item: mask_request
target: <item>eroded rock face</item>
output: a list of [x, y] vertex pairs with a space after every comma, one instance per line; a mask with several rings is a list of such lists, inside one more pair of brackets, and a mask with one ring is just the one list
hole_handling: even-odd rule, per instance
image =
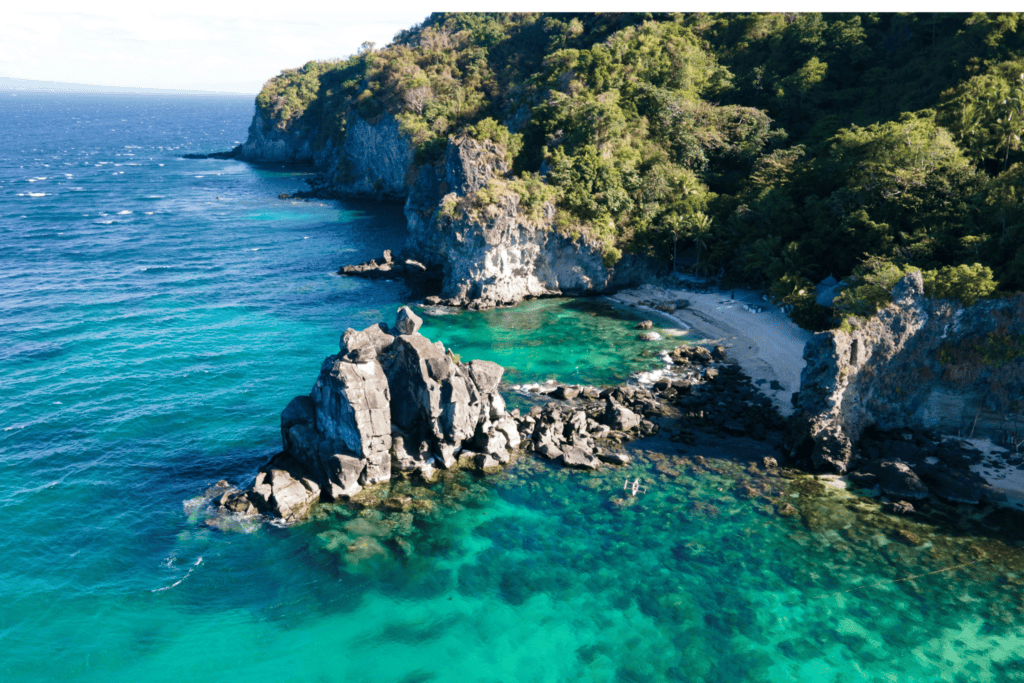
[[[474, 302], [484, 307], [513, 304], [530, 297], [603, 291], [613, 284], [621, 287], [654, 275], [633, 259], [624, 259], [619, 268], [620, 277], [604, 264], [599, 243], [583, 238], [574, 239], [560, 234], [554, 227], [554, 207], [549, 203], [532, 211], [523, 206], [520, 196], [502, 183], [509, 170], [502, 147], [465, 137], [450, 142], [444, 162], [440, 167], [423, 166], [404, 206], [410, 235], [404, 253], [444, 272], [441, 296], [459, 303]], [[483, 200], [480, 191], [487, 187], [488, 200]]]
[[510, 461], [509, 449], [517, 449], [521, 439], [515, 421], [508, 415], [498, 389], [504, 370], [494, 362], [476, 360], [462, 365], [448, 351], [419, 334], [421, 319], [405, 306], [398, 313], [393, 328], [380, 323], [360, 331], [349, 329], [342, 335], [339, 353], [326, 359], [311, 394], [294, 398], [281, 414], [283, 451], [262, 468], [251, 491], [223, 496], [222, 506], [244, 514], [266, 512], [292, 522], [304, 518], [315, 501], [354, 497], [363, 487], [388, 481], [393, 475], [418, 473], [428, 479], [436, 467], [453, 467], [464, 450], [469, 454], [468, 462], [487, 471]]
[[291, 163], [311, 163], [314, 157], [313, 142], [315, 135], [304, 134], [295, 129], [284, 130], [270, 122], [265, 121], [258, 111], [254, 116], [248, 131], [248, 138], [240, 147], [238, 157], [247, 161]]
[[925, 299], [920, 272], [907, 274], [893, 289], [891, 304], [869, 319], [856, 322], [852, 332], [837, 330], [815, 335], [807, 344], [795, 419], [794, 454], [819, 468], [843, 473], [855, 465], [856, 454], [855, 446], [869, 425], [882, 430], [930, 430], [947, 434], [972, 434], [996, 437], [1006, 418], [1019, 413], [1015, 403], [1024, 392], [1024, 357], [1013, 353], [1000, 353], [998, 349], [1013, 349], [1024, 333], [1024, 295], [980, 302], [967, 309], [951, 301]]

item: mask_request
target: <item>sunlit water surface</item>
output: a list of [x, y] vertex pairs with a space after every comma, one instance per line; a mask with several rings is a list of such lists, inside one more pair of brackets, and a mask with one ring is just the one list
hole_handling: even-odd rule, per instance
[[[632, 445], [633, 466], [596, 475], [563, 471], [523, 458], [503, 474], [485, 479], [458, 473], [428, 488], [409, 489], [409, 509], [326, 508], [309, 524], [291, 528], [239, 525], [239, 532], [210, 528], [201, 494], [220, 477], [243, 484], [279, 443], [279, 412], [292, 396], [309, 391], [323, 358], [336, 350], [341, 331], [386, 319], [415, 295], [404, 284], [339, 278], [336, 268], [402, 245], [405, 227], [400, 207], [276, 200], [304, 185], [301, 171], [229, 161], [179, 159], [180, 153], [224, 150], [244, 139], [252, 100], [1, 93], [0, 160], [0, 516], [0, 681], [183, 681], [236, 677], [249, 681], [996, 681], [1024, 679], [1020, 558], [1014, 538], [997, 539], [977, 525], [906, 523], [903, 535], [874, 503], [808, 479], [785, 480], [747, 471], [747, 462], [773, 453], [757, 443], [700, 436], [692, 446], [655, 438]], [[558, 379], [591, 385], [624, 381], [630, 372], [658, 366], [658, 348], [636, 342], [633, 319], [593, 300], [536, 301], [512, 310], [428, 318], [424, 331], [463, 356], [501, 362], [512, 384]], [[648, 493], [632, 500], [621, 493], [627, 475], [648, 483]], [[801, 514], [790, 518], [774, 514], [788, 500]]]

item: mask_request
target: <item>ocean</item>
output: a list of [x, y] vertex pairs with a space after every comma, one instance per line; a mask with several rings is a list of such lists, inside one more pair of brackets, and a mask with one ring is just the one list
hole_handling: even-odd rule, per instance
[[[419, 298], [405, 283], [339, 278], [336, 269], [400, 247], [406, 234], [400, 206], [276, 199], [303, 187], [310, 170], [226, 160], [184, 160], [180, 155], [226, 150], [245, 139], [253, 99], [0, 92], [4, 134], [0, 139], [0, 472], [0, 681], [181, 681], [236, 676], [251, 681], [460, 681], [891, 681], [1024, 681], [1024, 546], [1015, 513], [965, 508], [898, 521], [880, 512], [878, 503], [814, 476], [770, 477], [748, 464], [773, 453], [757, 441], [703, 435], [690, 446], [659, 436], [629, 444], [634, 464], [593, 474], [565, 471], [525, 458], [492, 478], [454, 472], [435, 485], [408, 490], [411, 508], [386, 510], [325, 506], [310, 523], [287, 528], [268, 523], [212, 527], [205, 491], [220, 478], [244, 485], [280, 444], [279, 413], [293, 396], [309, 392], [324, 357], [335, 352], [344, 329], [393, 319], [396, 309]], [[423, 332], [468, 359], [486, 358], [506, 365], [507, 388], [545, 380], [606, 385], [659, 365], [660, 348], [635, 341], [635, 316], [595, 299], [533, 301], [513, 309], [427, 318]], [[624, 479], [640, 477], [649, 490], [633, 500], [621, 493]], [[785, 500], [800, 514], [775, 514]]]

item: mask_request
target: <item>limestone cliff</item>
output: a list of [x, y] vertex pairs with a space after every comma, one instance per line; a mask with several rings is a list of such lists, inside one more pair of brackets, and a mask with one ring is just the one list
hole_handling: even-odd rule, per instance
[[247, 140], [238, 149], [238, 158], [248, 161], [259, 162], [304, 163], [313, 162], [313, 136], [308, 130], [295, 127], [288, 128], [265, 119], [258, 111], [254, 116], [249, 128]]
[[444, 271], [442, 296], [462, 302], [476, 301], [486, 305], [514, 304], [526, 297], [603, 291], [609, 284], [614, 272], [604, 264], [600, 245], [584, 238], [573, 239], [558, 232], [554, 225], [554, 208], [549, 201], [528, 207], [517, 189], [517, 181], [505, 181], [508, 168], [501, 147], [464, 136], [450, 142], [442, 165], [422, 167], [404, 208], [410, 234], [405, 248], [406, 254]]
[[494, 143], [463, 136], [450, 141], [442, 162], [415, 167], [413, 149], [393, 116], [383, 115], [371, 123], [350, 111], [347, 128], [340, 142], [332, 138], [322, 140], [310, 124], [266, 120], [259, 112], [254, 117], [246, 143], [240, 147], [239, 157], [248, 161], [313, 162], [319, 173], [312, 186], [318, 195], [328, 197], [355, 197], [404, 202], [409, 234], [403, 255], [443, 273], [442, 295], [458, 303], [478, 302], [482, 306], [513, 304], [526, 298], [550, 295], [594, 293], [645, 282], [661, 271], [654, 260], [627, 255], [612, 269], [603, 262], [601, 245], [589, 239], [562, 234], [554, 224], [554, 209], [550, 202], [524, 199], [520, 181], [507, 178], [509, 169], [504, 150]]
[[269, 120], [257, 111], [250, 126], [246, 142], [239, 147], [238, 157], [244, 160], [258, 162], [313, 163], [319, 172], [315, 187], [321, 195], [337, 197], [362, 197], [391, 201], [403, 201], [408, 194], [408, 177], [413, 164], [413, 148], [399, 129], [398, 123], [392, 116], [383, 116], [371, 123], [350, 112], [348, 127], [345, 133], [334, 138], [321, 136], [316, 127], [300, 119], [293, 122]]
[[967, 309], [951, 301], [925, 299], [920, 272], [906, 275], [893, 290], [891, 303], [870, 319], [854, 322], [852, 331], [837, 330], [815, 335], [805, 348], [805, 363], [798, 400], [800, 428], [805, 437], [796, 444], [799, 457], [809, 457], [816, 467], [845, 472], [857, 461], [856, 443], [869, 425], [884, 430], [912, 428], [966, 436], [969, 432], [1003, 441], [1015, 434], [1024, 440], [1024, 293], [1005, 299], [980, 302]]

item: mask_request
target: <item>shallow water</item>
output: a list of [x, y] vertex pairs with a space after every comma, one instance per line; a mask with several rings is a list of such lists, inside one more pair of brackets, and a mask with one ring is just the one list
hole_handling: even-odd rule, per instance
[[[8, 530], [0, 539], [0, 681], [209, 679], [227, 672], [254, 681], [998, 681], [1023, 679], [1019, 540], [944, 519], [900, 523], [918, 537], [908, 537], [871, 502], [808, 478], [784, 479], [746, 472], [747, 462], [771, 453], [755, 442], [699, 436], [694, 446], [656, 438], [632, 445], [633, 466], [589, 476], [522, 459], [507, 473], [484, 479], [457, 472], [426, 489], [396, 491], [415, 499], [404, 512], [326, 508], [308, 525], [284, 529], [265, 524], [226, 532], [206, 526], [202, 492], [219, 478], [243, 483], [279, 444], [278, 413], [292, 396], [307, 392], [343, 330], [390, 318], [413, 295], [402, 283], [337, 278], [335, 268], [401, 245], [405, 232], [400, 208], [270, 199], [303, 186], [300, 171], [223, 161], [185, 161], [175, 155], [224, 149], [243, 139], [253, 106], [247, 99], [0, 95], [8, 133], [0, 141], [0, 510]], [[658, 364], [655, 346], [635, 342], [635, 321], [592, 300], [545, 300], [508, 310], [427, 318], [424, 331], [467, 359], [488, 358], [507, 365], [509, 382], [609, 383]], [[625, 477], [640, 477], [650, 490], [634, 500], [621, 493]], [[780, 518], [774, 511], [788, 500], [800, 515]], [[1016, 518], [988, 520], [1020, 528]]]

